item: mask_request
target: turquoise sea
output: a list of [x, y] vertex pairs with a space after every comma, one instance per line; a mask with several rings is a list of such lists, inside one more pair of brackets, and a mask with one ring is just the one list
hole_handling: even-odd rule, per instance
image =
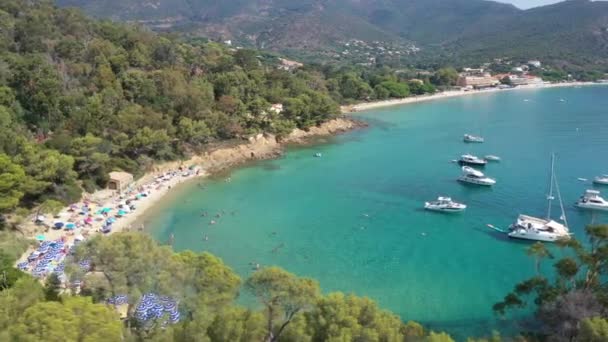
[[[520, 212], [544, 217], [551, 152], [557, 153], [556, 170], [571, 228], [577, 237], [583, 238], [584, 225], [592, 221], [607, 222], [608, 217], [575, 210], [573, 203], [592, 183], [578, 180], [608, 172], [608, 86], [509, 91], [461, 97], [358, 113], [357, 117], [369, 122], [369, 128], [336, 137], [321, 145], [288, 149], [283, 158], [264, 162], [236, 170], [220, 178], [189, 183], [175, 192], [146, 219], [146, 228], [161, 242], [174, 233], [176, 249], [206, 250], [220, 257], [244, 278], [252, 272], [252, 262], [264, 265], [278, 265], [299, 275], [317, 278], [325, 292], [337, 290], [370, 297], [407, 320], [417, 320], [436, 330], [445, 330], [459, 337], [488, 333], [493, 329], [509, 333], [518, 328], [517, 321], [496, 319], [491, 309], [516, 283], [534, 274], [534, 262], [524, 254], [528, 243], [511, 241], [486, 227], [487, 223], [506, 228]], [[487, 165], [485, 172], [499, 181], [493, 189], [464, 186], [455, 181], [461, 170], [450, 161], [467, 152], [479, 155], [495, 154], [503, 158], [503, 162]], [[440, 195], [448, 195], [470, 206], [464, 214], [448, 216], [421, 210], [423, 203]], [[474, 145], [461, 142], [466, 132], [484, 135], [487, 143]], [[209, 225], [210, 217], [201, 217], [204, 210], [211, 216], [224, 212], [216, 225]], [[315, 152], [322, 152], [323, 158], [313, 158]], [[543, 271], [552, 272], [548, 262]]]

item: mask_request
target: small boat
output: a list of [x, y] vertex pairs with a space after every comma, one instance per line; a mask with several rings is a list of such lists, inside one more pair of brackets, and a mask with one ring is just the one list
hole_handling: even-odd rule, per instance
[[587, 190], [579, 199], [576, 203], [576, 206], [580, 208], [592, 210], [608, 210], [608, 202], [600, 196], [600, 192], [596, 190]]
[[608, 175], [602, 175], [594, 178], [593, 183], [601, 185], [608, 185]]
[[566, 100], [562, 98], [560, 98], [559, 101], [561, 102], [565, 102]]
[[315, 157], [320, 158], [318, 157], [322, 157], [322, 154], [320, 153], [315, 153], [314, 156]]
[[480, 136], [476, 136], [468, 134], [465, 134], [464, 137], [464, 142], [473, 143], [482, 143], [484, 142], [484, 138]]
[[[570, 239], [571, 235], [569, 231], [566, 216], [554, 171], [555, 156], [553, 154], [551, 162], [551, 171], [549, 195], [547, 197], [548, 202], [547, 217], [541, 218], [525, 215], [519, 215], [515, 223], [511, 225], [508, 234], [509, 238], [548, 242], [554, 242], [563, 239]], [[551, 218], [552, 201], [556, 198], [553, 196], [554, 186], [558, 197], [561, 211], [560, 219], [564, 223], [559, 223]]]
[[478, 185], [487, 186], [491, 186], [496, 184], [496, 180], [493, 179], [486, 176], [481, 172], [472, 168], [467, 166], [463, 166], [462, 169], [463, 173], [461, 177], [458, 178], [458, 181]]
[[487, 161], [476, 156], [468, 154], [467, 154], [460, 156], [459, 163], [462, 164], [466, 165], [485, 166], [487, 163]]
[[501, 161], [501, 158], [499, 156], [493, 155], [487, 155], [483, 158], [487, 161]]
[[439, 197], [436, 201], [429, 202], [425, 202], [424, 208], [428, 210], [435, 211], [453, 213], [464, 211], [468, 207], [464, 204], [459, 203], [452, 201], [451, 197]]

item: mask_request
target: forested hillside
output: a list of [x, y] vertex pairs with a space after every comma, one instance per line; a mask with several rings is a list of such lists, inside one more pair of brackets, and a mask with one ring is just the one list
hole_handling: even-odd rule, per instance
[[[301, 68], [292, 71], [278, 69], [278, 57], [253, 50], [237, 50], [213, 43], [184, 42], [175, 37], [158, 35], [143, 27], [122, 25], [107, 21], [91, 20], [75, 9], [57, 9], [48, 1], [1, 0], [0, 6], [0, 169], [4, 177], [0, 186], [0, 211], [9, 211], [18, 206], [31, 207], [52, 199], [70, 204], [79, 197], [82, 189], [90, 190], [105, 186], [107, 172], [118, 169], [138, 174], [148, 169], [155, 161], [183, 158], [222, 140], [243, 138], [261, 132], [283, 135], [298, 127], [304, 129], [328, 120], [338, 113], [338, 102], [353, 100], [407, 96], [411, 89], [388, 70], [369, 72], [353, 69], [344, 70]], [[411, 93], [433, 91], [433, 86], [413, 84]], [[269, 110], [273, 103], [284, 104], [282, 112]]]
[[[394, 63], [409, 65], [413, 63], [429, 63], [490, 62], [494, 58], [502, 57], [540, 59], [546, 62], [569, 63], [581, 66], [588, 64], [604, 64], [608, 58], [608, 3], [603, 1], [573, 0], [527, 10], [521, 10], [511, 5], [485, 0], [345, 0], [327, 1], [259, 0], [249, 1], [229, 0], [220, 2], [206, 1], [160, 0], [154, 2], [146, 0], [103, 1], [89, 0], [56, 0], [60, 6], [77, 6], [96, 16], [127, 21], [139, 21], [157, 30], [182, 32], [194, 36], [201, 36], [217, 39], [231, 39], [241, 45], [275, 50], [326, 62], [352, 62], [355, 51], [345, 48], [345, 44], [354, 39], [369, 43], [381, 41], [383, 49], [390, 49], [402, 55]], [[383, 51], [373, 51], [372, 56], [381, 56]], [[411, 49], [411, 43], [422, 50]]]

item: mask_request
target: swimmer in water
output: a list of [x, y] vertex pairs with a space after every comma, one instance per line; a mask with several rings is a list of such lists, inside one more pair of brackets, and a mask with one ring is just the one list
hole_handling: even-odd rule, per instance
[[205, 235], [204, 238], [205, 241], [208, 241], [209, 239], [207, 235]]
[[216, 221], [215, 220], [211, 220], [210, 223], [210, 225], [212, 225], [216, 224]]

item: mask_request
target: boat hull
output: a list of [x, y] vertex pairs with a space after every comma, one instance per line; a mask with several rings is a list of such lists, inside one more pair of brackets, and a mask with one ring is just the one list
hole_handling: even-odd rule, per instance
[[608, 211], [608, 206], [599, 206], [586, 204], [580, 203], [576, 203], [575, 206], [579, 208], [587, 210], [602, 211]]
[[442, 208], [427, 206], [425, 206], [425, 209], [430, 211], [446, 213], [458, 213], [462, 212], [466, 209], [466, 205], [465, 207], [455, 208]]
[[480, 167], [485, 167], [487, 163], [488, 162], [474, 162], [468, 161], [458, 160], [458, 163], [461, 165], [475, 166]]
[[508, 234], [509, 238], [516, 239], [534, 241], [551, 242], [555, 242], [562, 239], [567, 239], [570, 237], [565, 237], [550, 235], [545, 236], [543, 235], [531, 234], [525, 233], [527, 234], [513, 234], [513, 232], [509, 233]]
[[608, 180], [604, 180], [594, 179], [593, 182], [594, 184], [603, 185], [608, 185]]
[[478, 181], [478, 180], [461, 177], [462, 178], [458, 178], [458, 181], [464, 183], [481, 186], [491, 187], [492, 186], [496, 183], [494, 182]]

